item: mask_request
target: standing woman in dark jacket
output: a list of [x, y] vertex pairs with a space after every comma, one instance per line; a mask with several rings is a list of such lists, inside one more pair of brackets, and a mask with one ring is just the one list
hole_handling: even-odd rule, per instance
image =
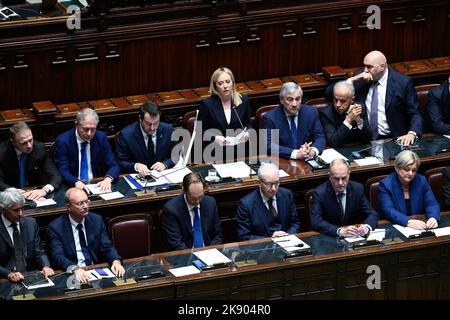
[[[249, 102], [246, 95], [242, 95], [236, 91], [235, 84], [235, 80], [232, 71], [224, 66], [214, 71], [211, 77], [209, 92], [211, 97], [201, 101], [199, 110], [198, 119], [202, 126], [202, 135], [209, 129], [216, 129], [211, 131], [204, 136], [205, 146], [207, 152], [204, 152], [204, 162], [211, 162], [207, 159], [208, 154], [214, 155], [214, 161], [220, 162], [226, 159], [233, 161], [238, 154], [236, 152], [238, 148], [234, 147], [230, 138], [235, 137], [244, 130], [249, 128], [251, 119]], [[238, 142], [239, 151], [245, 150], [244, 145], [240, 145], [248, 140], [248, 133], [245, 133]], [[222, 151], [223, 155], [218, 154], [211, 152], [213, 148], [217, 151]]]

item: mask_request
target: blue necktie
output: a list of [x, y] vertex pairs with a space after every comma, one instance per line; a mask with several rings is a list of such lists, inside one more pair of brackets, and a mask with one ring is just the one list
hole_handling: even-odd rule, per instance
[[88, 166], [87, 151], [86, 149], [88, 142], [83, 142], [81, 145], [81, 155], [80, 174], [80, 180], [85, 181], [89, 180], [88, 170]]
[[25, 173], [26, 167], [26, 154], [22, 152], [19, 158], [20, 179], [20, 188], [22, 188], [26, 187], [26, 177]]
[[376, 140], [378, 137], [378, 93], [377, 89], [378, 85], [378, 81], [373, 82], [373, 91], [371, 103], [370, 118], [370, 125], [372, 133], [372, 140]]
[[292, 147], [292, 148], [296, 149], [298, 148], [297, 135], [297, 127], [295, 123], [295, 119], [296, 115], [292, 116], [290, 116], [291, 133]]
[[344, 196], [344, 193], [340, 193], [336, 196], [338, 196], [338, 203], [341, 211], [341, 215], [344, 216], [345, 214], [345, 209], [344, 209], [342, 200]]
[[193, 209], [195, 214], [194, 218], [193, 227], [194, 244], [194, 248], [199, 248], [203, 247], [203, 239], [201, 221], [200, 223], [199, 209], [198, 207], [194, 207]]
[[81, 224], [82, 223], [78, 224], [76, 228], [78, 229], [80, 244], [85, 261], [86, 266], [91, 265], [93, 264], [86, 241], [83, 229], [83, 225]]

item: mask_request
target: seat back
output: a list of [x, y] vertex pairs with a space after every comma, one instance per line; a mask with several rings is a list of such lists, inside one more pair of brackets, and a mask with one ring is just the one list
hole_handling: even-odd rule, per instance
[[415, 88], [416, 90], [419, 103], [419, 108], [421, 115], [424, 120], [423, 127], [423, 133], [429, 133], [433, 132], [433, 129], [428, 116], [426, 112], [426, 101], [428, 93], [428, 91], [437, 86], [439, 86], [439, 84], [427, 84], [425, 85], [416, 86]]
[[425, 175], [434, 195], [442, 208], [443, 206], [442, 187], [443, 181], [443, 177], [442, 170], [446, 167], [439, 167], [431, 169], [430, 169], [425, 172]]
[[328, 105], [327, 99], [324, 97], [320, 98], [317, 98], [308, 100], [306, 103], [306, 104], [311, 106], [315, 108], [318, 112], [326, 108]]
[[182, 124], [183, 128], [187, 129], [192, 134], [194, 128], [197, 110], [193, 110], [195, 111], [191, 111], [185, 114], [182, 119]]
[[148, 214], [129, 214], [127, 215], [118, 216], [109, 220], [108, 225], [108, 230], [114, 245], [123, 259], [146, 256], [151, 253], [150, 241], [151, 231], [153, 227], [152, 222], [152, 217]]
[[258, 129], [262, 128], [262, 117], [268, 112], [278, 106], [278, 104], [274, 104], [276, 105], [268, 105], [261, 107], [255, 111], [255, 124], [256, 128], [254, 129]]
[[305, 205], [305, 209], [306, 213], [304, 218], [301, 222], [302, 228], [311, 229], [311, 213], [310, 213], [312, 201], [312, 197], [314, 190], [315, 189], [309, 189], [305, 194], [304, 201]]
[[366, 194], [368, 195], [369, 201], [374, 209], [379, 213], [379, 219], [382, 219], [383, 215], [380, 209], [379, 196], [379, 181], [380, 181], [386, 177], [388, 176], [386, 175], [383, 175], [379, 176], [373, 177], [367, 180], [366, 185]]

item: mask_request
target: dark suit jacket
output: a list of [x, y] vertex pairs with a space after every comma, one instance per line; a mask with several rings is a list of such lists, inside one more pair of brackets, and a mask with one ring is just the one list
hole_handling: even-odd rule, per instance
[[[405, 134], [409, 131], [413, 131], [420, 135], [422, 134], [423, 119], [420, 114], [419, 105], [416, 91], [411, 78], [400, 73], [389, 67], [385, 104], [386, 118], [391, 131], [391, 136], [396, 137], [401, 136]], [[355, 89], [355, 101], [361, 103], [365, 103], [368, 92], [370, 88], [371, 84], [363, 81], [358, 81], [354, 83]], [[326, 95], [329, 100], [332, 100], [334, 84], [331, 84], [326, 91]], [[357, 74], [363, 72], [363, 69], [354, 73]]]
[[337, 231], [339, 227], [350, 225], [357, 223], [359, 216], [365, 217], [362, 223], [370, 225], [374, 230], [378, 221], [378, 214], [369, 203], [364, 193], [364, 188], [362, 184], [353, 181], [349, 181], [346, 190], [346, 200], [345, 213], [344, 217], [340, 214], [340, 210], [336, 194], [329, 180], [316, 187], [313, 193], [310, 212], [312, 229], [321, 233], [327, 234], [331, 236], [337, 236]]
[[[39, 235], [39, 228], [35, 219], [31, 217], [23, 216], [20, 221], [20, 233], [22, 242], [22, 246], [26, 264], [28, 271], [36, 270], [40, 270], [44, 267], [50, 267], [49, 261], [42, 247]], [[0, 276], [5, 277], [14, 270], [15, 264], [14, 246], [13, 245], [10, 237], [6, 228], [9, 227], [4, 225], [3, 221], [0, 217]]]
[[298, 138], [297, 136], [298, 145], [294, 146], [291, 139], [290, 126], [286, 116], [282, 104], [263, 115], [262, 123], [262, 128], [267, 129], [267, 137], [266, 137], [268, 152], [272, 153], [272, 139], [270, 129], [279, 129], [279, 153], [281, 157], [289, 158], [294, 149], [299, 149], [302, 144], [313, 141], [312, 146], [317, 148], [321, 154], [326, 145], [326, 141], [321, 124], [319, 120], [317, 110], [310, 106], [306, 105], [302, 105], [298, 113], [298, 121], [297, 128]]
[[146, 145], [144, 140], [139, 122], [135, 122], [121, 130], [117, 144], [116, 150], [118, 158], [118, 162], [121, 168], [122, 172], [127, 173], [135, 172], [134, 167], [135, 163], [138, 162], [144, 164], [149, 168], [156, 162], [161, 162], [165, 164], [167, 168], [173, 167], [174, 163], [171, 159], [171, 152], [176, 142], [171, 140], [173, 129], [172, 125], [160, 122], [156, 134], [156, 151], [154, 159], [150, 159]]
[[[164, 236], [171, 250], [193, 249], [193, 229], [188, 208], [184, 199], [184, 194], [182, 194], [170, 200], [163, 207], [164, 214], [163, 223]], [[221, 226], [216, 201], [213, 197], [205, 195], [200, 205], [200, 216], [202, 227], [204, 246], [216, 245], [222, 243], [222, 237]]]
[[[406, 226], [409, 220], [408, 216], [410, 215], [407, 211], [406, 204], [402, 188], [396, 172], [393, 172], [387, 177], [380, 181], [379, 188], [379, 196], [380, 208], [387, 219], [396, 224]], [[426, 218], [435, 217], [439, 222], [440, 218], [440, 207], [425, 177], [419, 174], [416, 174], [415, 178], [411, 181], [409, 190], [412, 215], [421, 214], [426, 214]]]
[[[55, 141], [55, 151], [54, 160], [64, 180], [69, 186], [73, 186], [78, 181], [79, 171], [79, 153], [78, 146], [75, 134], [75, 128], [65, 132], [58, 136]], [[117, 178], [120, 172], [120, 168], [116, 161], [107, 137], [103, 132], [97, 130], [94, 136], [90, 142], [90, 149], [92, 173], [94, 178], [99, 177], [110, 176], [115, 179]]]
[[447, 81], [444, 85], [431, 89], [428, 94], [426, 102], [426, 111], [425, 115], [431, 124], [435, 133], [442, 135], [450, 135], [450, 101], [449, 84]]
[[[52, 185], [56, 189], [58, 189], [62, 182], [62, 178], [47, 152], [43, 143], [34, 140], [32, 153], [26, 155], [26, 172], [27, 186], [33, 186], [42, 185], [48, 183]], [[19, 163], [16, 152], [10, 140], [0, 143], [0, 190], [2, 191], [10, 187], [20, 188], [20, 174]], [[44, 178], [48, 178], [48, 181]]]
[[442, 181], [442, 192], [443, 202], [445, 206], [444, 210], [449, 210], [450, 208], [450, 166], [446, 166], [442, 171], [442, 176], [443, 174]]
[[[69, 213], [65, 213], [60, 216], [51, 222], [48, 227], [48, 237], [52, 263], [55, 268], [65, 270], [72, 265], [77, 265], [78, 260], [77, 257], [74, 237], [71, 224], [69, 218]], [[85, 231], [90, 254], [94, 264], [106, 262], [111, 263], [115, 260], [120, 260], [122, 259], [114, 247], [107, 233], [102, 217], [94, 213], [90, 212], [85, 218]]]
[[364, 122], [362, 129], [360, 130], [356, 125], [351, 129], [344, 125], [345, 115], [341, 115], [336, 112], [333, 106], [333, 103], [329, 103], [327, 107], [319, 112], [319, 116], [328, 144], [333, 147], [338, 147], [344, 144], [360, 142], [366, 143], [371, 141], [371, 132], [367, 114], [367, 110], [364, 104], [362, 104], [362, 118]]
[[[238, 235], [239, 241], [243, 241], [267, 237], [271, 237], [273, 233], [270, 227], [270, 224], [272, 220], [272, 215], [264, 204], [260, 192], [259, 188], [258, 188], [241, 199], [237, 211]], [[299, 233], [300, 229], [300, 224], [293, 195], [290, 190], [280, 187], [276, 195], [278, 212], [281, 224], [281, 230], [291, 234]]]

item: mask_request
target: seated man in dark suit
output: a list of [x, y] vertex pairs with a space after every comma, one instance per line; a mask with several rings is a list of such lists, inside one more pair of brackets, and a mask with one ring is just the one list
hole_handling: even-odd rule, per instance
[[102, 217], [89, 211], [89, 201], [86, 193], [82, 190], [75, 188], [71, 188], [66, 193], [66, 204], [68, 212], [62, 215], [51, 222], [48, 227], [48, 234], [52, 263], [56, 268], [75, 273], [77, 279], [82, 282], [89, 281], [89, 274], [82, 268], [90, 265], [107, 262], [111, 265], [111, 270], [116, 276], [121, 277], [125, 271], [121, 263], [121, 258], [115, 248], [114, 248], [108, 235]]
[[450, 135], [450, 85], [449, 87], [450, 79], [450, 74], [448, 80], [442, 86], [436, 87], [430, 90], [427, 97], [426, 104], [426, 116], [431, 124], [435, 133], [442, 135]]
[[300, 224], [293, 195], [291, 191], [287, 189], [279, 187], [279, 171], [276, 165], [272, 163], [263, 163], [258, 171], [259, 188], [242, 198], [237, 209], [238, 237], [239, 241], [243, 241], [267, 237], [281, 237], [300, 232]]
[[204, 189], [206, 184], [202, 176], [197, 173], [188, 173], [183, 180], [183, 189], [184, 193], [168, 201], [163, 208], [164, 213], [163, 224], [164, 235], [171, 250], [178, 250], [196, 248], [213, 245], [221, 244], [222, 240], [221, 226], [216, 201], [213, 197], [204, 194]]
[[[267, 147], [269, 153], [276, 154], [278, 150], [280, 156], [286, 158], [307, 160], [316, 157], [325, 147], [326, 141], [317, 112], [313, 107], [306, 105], [301, 105], [301, 101], [303, 93], [300, 87], [296, 83], [288, 82], [282, 85], [279, 96], [281, 104], [277, 107], [264, 115], [262, 121], [262, 128], [267, 129], [266, 133]], [[273, 136], [275, 130], [278, 130], [278, 135], [279, 141]]]
[[[346, 80], [354, 84], [355, 88], [355, 101], [366, 104], [367, 111], [373, 140], [391, 138], [397, 138], [398, 142], [403, 145], [407, 145], [412, 144], [417, 136], [422, 134], [422, 118], [420, 114], [417, 94], [412, 79], [388, 67], [387, 60], [383, 53], [379, 51], [372, 51], [365, 56], [364, 61], [364, 68], [363, 72], [356, 72], [356, 75]], [[327, 89], [327, 96], [331, 96], [332, 84]]]
[[96, 130], [98, 125], [99, 119], [95, 111], [89, 108], [85, 108], [77, 113], [75, 124], [75, 128], [65, 132], [58, 136], [55, 141], [55, 151], [54, 160], [66, 184], [82, 189], [86, 189], [85, 183], [91, 179], [99, 177], [105, 177], [102, 181], [97, 184], [101, 189], [101, 191], [110, 191], [112, 182], [118, 177], [120, 170], [105, 133]]
[[50, 267], [49, 261], [41, 245], [39, 234], [39, 228], [35, 219], [31, 217], [23, 216], [23, 207], [25, 200], [20, 191], [14, 188], [9, 188], [0, 194], [0, 208], [1, 212], [0, 227], [0, 277], [5, 277], [12, 282], [21, 282], [24, 278], [22, 272], [37, 270], [38, 268], [47, 277], [53, 275], [54, 271]]
[[118, 162], [122, 171], [126, 173], [137, 172], [142, 176], [150, 175], [150, 170], [155, 170], [160, 171], [172, 167], [174, 163], [171, 158], [171, 153], [176, 141], [171, 141], [173, 127], [166, 123], [160, 121], [161, 112], [157, 106], [150, 101], [143, 104], [139, 111], [139, 120], [121, 130], [116, 149], [118, 157]]
[[37, 188], [28, 192], [22, 191], [25, 198], [31, 200], [39, 200], [59, 187], [62, 182], [62, 178], [47, 152], [43, 143], [33, 140], [33, 135], [31, 130], [25, 122], [16, 122], [10, 129], [10, 139], [0, 144], [0, 190], [4, 190], [9, 187], [22, 188], [45, 185], [41, 188]]
[[450, 166], [446, 166], [442, 171], [442, 190], [443, 204], [444, 208], [443, 208], [445, 211], [450, 210]]
[[[318, 186], [313, 193], [311, 208], [311, 224], [313, 230], [332, 236], [340, 236], [344, 237], [363, 236], [376, 227], [378, 219], [378, 214], [370, 205], [364, 193], [364, 188], [362, 184], [349, 180], [350, 172], [348, 165], [343, 159], [335, 159], [330, 163], [329, 180]], [[358, 215], [366, 216], [362, 224], [356, 224]]]
[[371, 133], [367, 116], [367, 111], [364, 105], [354, 103], [354, 98], [355, 90], [353, 84], [346, 81], [341, 81], [334, 86], [333, 93], [333, 104], [329, 104], [325, 109], [319, 112], [319, 116], [328, 144], [334, 147], [338, 147], [343, 144], [361, 142], [367, 143], [371, 141]]

